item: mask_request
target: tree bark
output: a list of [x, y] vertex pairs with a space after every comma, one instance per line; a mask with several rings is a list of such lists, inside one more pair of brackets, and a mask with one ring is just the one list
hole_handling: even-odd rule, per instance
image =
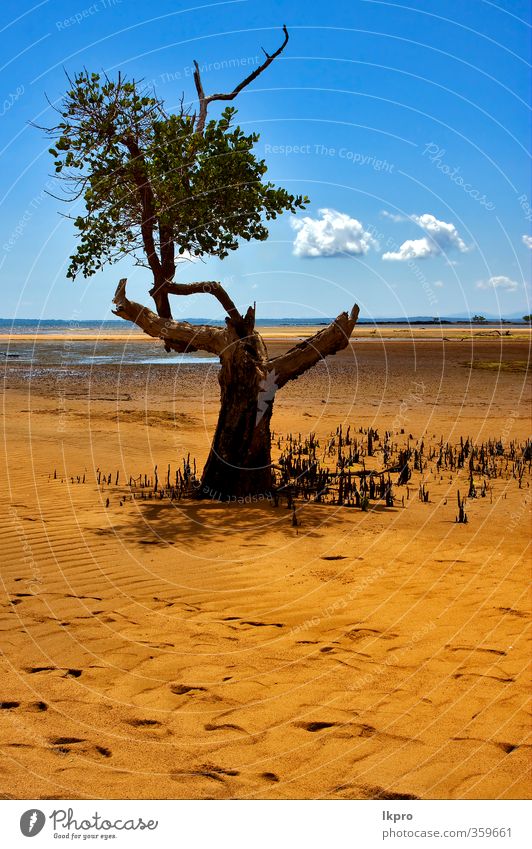
[[330, 324], [322, 330], [292, 348], [284, 354], [270, 360], [270, 368], [275, 369], [277, 387], [281, 388], [289, 381], [295, 379], [315, 365], [318, 361], [347, 347], [351, 334], [358, 319], [359, 307], [355, 304], [350, 313], [343, 312]]
[[185, 321], [177, 321], [160, 317], [148, 308], [128, 299], [126, 295], [126, 285], [127, 281], [124, 277], [119, 283], [113, 301], [115, 305], [114, 314], [136, 324], [148, 335], [162, 340], [168, 350], [174, 350], [182, 353], [203, 350], [218, 355], [226, 346], [226, 333], [224, 329], [208, 325], [192, 325]]
[[270, 424], [275, 388], [268, 383], [268, 362], [266, 349], [261, 336], [254, 329], [242, 337], [240, 325], [228, 321], [228, 345], [220, 355], [221, 367], [219, 378], [221, 393], [219, 418], [208, 458], [204, 470], [198, 496], [218, 500], [259, 499], [271, 497], [272, 484]]

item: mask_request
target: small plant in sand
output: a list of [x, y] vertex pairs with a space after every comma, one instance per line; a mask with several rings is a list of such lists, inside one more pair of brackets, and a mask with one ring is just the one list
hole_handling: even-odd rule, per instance
[[456, 518], [456, 523], [465, 524], [468, 522], [467, 515], [465, 511], [465, 498], [461, 498], [460, 491], [457, 492], [458, 510], [458, 515]]
[[[201, 497], [232, 497], [270, 491], [273, 483], [270, 447], [270, 423], [276, 392], [324, 358], [346, 347], [358, 316], [358, 307], [340, 314], [330, 325], [277, 358], [270, 358], [263, 339], [255, 327], [255, 306], [249, 306], [243, 314], [219, 281], [174, 282], [180, 260], [212, 256], [222, 260], [243, 241], [264, 240], [269, 236], [266, 223], [287, 211], [294, 213], [309, 200], [266, 181], [267, 165], [253, 151], [260, 136], [246, 133], [235, 123], [235, 109], [228, 105], [269, 67], [289, 43], [285, 26], [281, 45], [230, 92], [206, 95], [197, 62], [193, 74], [197, 97], [195, 110], [182, 104], [175, 114], [166, 112], [163, 102], [138, 83], [119, 74], [116, 80], [84, 70], [69, 80], [69, 88], [58, 110], [61, 121], [47, 131], [54, 141], [51, 150], [58, 179], [65, 181], [65, 200], [83, 199], [85, 211], [73, 219], [79, 238], [66, 275], [90, 277], [106, 265], [130, 256], [149, 271], [148, 286], [156, 311], [127, 299], [125, 278], [121, 280], [114, 296], [115, 314], [139, 326], [146, 333], [163, 341], [166, 351], [189, 352], [202, 350], [220, 357], [221, 410], [212, 445], [197, 492]], [[203, 294], [216, 298], [225, 313], [225, 327], [192, 324], [172, 319], [170, 297]], [[208, 118], [209, 109], [218, 102], [226, 104], [219, 118]]]
[[[405, 495], [394, 493], [394, 488], [406, 487], [406, 502], [410, 500], [409, 480], [419, 482], [418, 497], [421, 504], [431, 504], [436, 511], [442, 502], [436, 490], [436, 500], [431, 499], [426, 483], [427, 465], [423, 471], [409, 470], [408, 461], [417, 451], [427, 458], [428, 473], [435, 485], [444, 481], [443, 472], [450, 472], [447, 487], [457, 478], [469, 487], [467, 498], [478, 500], [488, 497], [493, 504], [493, 481], [515, 481], [519, 489], [529, 488], [532, 471], [532, 441], [503, 443], [501, 438], [475, 443], [469, 438], [460, 437], [459, 443], [431, 442], [422, 437], [413, 448], [411, 433], [406, 443], [395, 441], [393, 433], [387, 431], [381, 441], [376, 429], [354, 429], [340, 425], [322, 440], [314, 434], [271, 433], [272, 447], [276, 461], [272, 466], [273, 483], [271, 493], [234, 497], [230, 501], [241, 504], [258, 504], [267, 501], [274, 507], [286, 506], [293, 528], [301, 525], [299, 507], [311, 503], [372, 512], [377, 502], [394, 512], [398, 498], [404, 509]], [[128, 501], [176, 501], [194, 497], [201, 483], [195, 458], [188, 454], [176, 468], [169, 463], [161, 472], [157, 465], [150, 472], [133, 475], [119, 470], [104, 471], [98, 467], [94, 475], [101, 494], [118, 496], [120, 508]], [[458, 513], [453, 520], [459, 524], [470, 523], [465, 510], [466, 500], [458, 490]], [[69, 476], [71, 485], [86, 483], [84, 475]], [[373, 437], [372, 457], [367, 452], [367, 436], [370, 431]], [[211, 499], [227, 500], [222, 493], [211, 493]], [[47, 479], [66, 481], [55, 471]], [[105, 507], [111, 507], [111, 498], [106, 498]], [[442, 505], [448, 505], [446, 495]]]

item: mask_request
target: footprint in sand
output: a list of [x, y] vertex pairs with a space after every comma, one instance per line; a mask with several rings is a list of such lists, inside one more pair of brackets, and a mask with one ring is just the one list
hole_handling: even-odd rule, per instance
[[367, 798], [382, 800], [416, 800], [420, 798], [414, 794], [402, 793], [396, 792], [392, 790], [386, 790], [379, 786], [372, 786], [362, 785], [362, 789]]
[[501, 742], [474, 737], [453, 737], [452, 740], [458, 742], [468, 742], [470, 741], [493, 745], [502, 750], [506, 754], [510, 754], [514, 751], [520, 748], [520, 745], [511, 743]]
[[[29, 711], [34, 711], [43, 712], [48, 710], [48, 705], [42, 701], [32, 702], [28, 704], [26, 710]], [[0, 709], [5, 710], [10, 710], [15, 709], [19, 707], [21, 703], [17, 701], [2, 701], [0, 704]]]
[[515, 616], [521, 618], [527, 619], [528, 615], [526, 612], [508, 607], [499, 607], [495, 609], [506, 614]]
[[264, 772], [260, 774], [262, 778], [270, 782], [275, 783], [280, 781], [279, 777], [274, 773], [272, 772]]
[[312, 733], [318, 732], [323, 730], [329, 728], [336, 726], [337, 722], [313, 721], [310, 722], [300, 722], [295, 724], [296, 726], [305, 730]]
[[282, 628], [284, 627], [283, 623], [270, 623], [258, 621], [253, 621], [241, 620], [241, 624], [256, 627], [271, 627]]
[[501, 683], [512, 683], [516, 680], [512, 677], [502, 677], [480, 673], [468, 672], [458, 672], [452, 675], [453, 679], [468, 678], [479, 678], [481, 679], [497, 681]]
[[55, 752], [60, 755], [66, 755], [71, 753], [71, 746], [76, 746], [76, 754], [91, 755], [96, 754], [101, 757], [108, 758], [112, 757], [112, 753], [110, 749], [101, 745], [94, 745], [83, 738], [69, 737], [68, 736], [51, 738], [49, 741]]
[[59, 737], [55, 738], [51, 738], [49, 742], [53, 748], [54, 752], [59, 755], [67, 755], [71, 753], [70, 745], [81, 744], [87, 741], [83, 740], [85, 739], [70, 737]]
[[210, 723], [204, 724], [204, 729], [207, 731], [232, 730], [236, 730], [247, 734], [248, 733], [245, 729], [238, 725], [229, 723], [221, 724], [217, 725]]
[[351, 799], [395, 800], [417, 800], [421, 797], [413, 794], [396, 792], [392, 790], [386, 790], [380, 786], [376, 786], [352, 784], [343, 784], [332, 788], [330, 793], [336, 795], [340, 795], [344, 798]]
[[74, 744], [86, 742], [85, 738], [67, 737], [58, 737], [50, 739], [50, 743], [55, 746], [58, 746]]
[[36, 666], [34, 667], [23, 667], [23, 671], [29, 674], [36, 674], [51, 671], [55, 671], [58, 667], [50, 666]]
[[229, 769], [210, 764], [206, 764], [192, 770], [175, 770], [170, 773], [170, 777], [174, 780], [178, 780], [183, 778], [194, 777], [205, 778], [224, 783], [224, 777], [235, 777], [241, 774], [239, 771], [234, 769]]
[[479, 652], [493, 654], [501, 656], [506, 656], [508, 652], [492, 648], [487, 648], [479, 646], [454, 646], [450, 644], [446, 644], [445, 648], [451, 651], [455, 652], [462, 651], [470, 653], [473, 652]]
[[511, 754], [511, 753], [519, 748], [519, 744], [504, 743], [500, 742], [502, 743], [496, 743], [496, 745], [500, 748], [507, 754]]
[[377, 638], [385, 640], [390, 640], [395, 639], [398, 635], [394, 633], [385, 633], [376, 629], [360, 627], [361, 628], [354, 628], [344, 634], [346, 637], [353, 641], [357, 641], [369, 638]]
[[[23, 671], [29, 674], [38, 674], [46, 672], [60, 671], [58, 667], [52, 666], [35, 666], [33, 667], [23, 667]], [[63, 677], [69, 677], [78, 678], [82, 675], [82, 671], [74, 668], [70, 668], [65, 671]]]
[[208, 689], [202, 686], [193, 685], [174, 684], [170, 686], [170, 691], [176, 695], [184, 695], [189, 693], [200, 692], [204, 692]]

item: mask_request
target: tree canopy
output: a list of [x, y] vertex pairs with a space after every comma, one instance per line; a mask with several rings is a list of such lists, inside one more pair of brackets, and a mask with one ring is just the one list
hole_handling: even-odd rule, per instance
[[[206, 121], [205, 97], [198, 118], [182, 105], [177, 114], [166, 114], [162, 100], [142, 89], [142, 84], [119, 77], [115, 80], [84, 70], [68, 81], [71, 85], [59, 108], [61, 122], [48, 130], [54, 141], [51, 151], [57, 176], [65, 181], [64, 200], [84, 199], [85, 213], [72, 218], [80, 238], [75, 253], [71, 256], [67, 276], [73, 279], [79, 274], [88, 277], [127, 254], [152, 270], [155, 280], [172, 280], [179, 256], [216, 256], [223, 260], [243, 240], [265, 240], [269, 234], [264, 221], [275, 219], [281, 212], [304, 208], [308, 198], [294, 195], [266, 180], [267, 163], [256, 156], [253, 149], [260, 136], [256, 133], [245, 134], [235, 122], [236, 109], [227, 106], [219, 118]], [[229, 99], [218, 94], [214, 99]]]

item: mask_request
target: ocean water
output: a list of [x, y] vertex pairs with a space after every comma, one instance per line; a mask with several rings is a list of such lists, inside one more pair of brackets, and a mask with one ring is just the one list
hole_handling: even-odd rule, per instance
[[[30, 366], [36, 373], [78, 366], [91, 367], [137, 365], [190, 365], [203, 364], [212, 366], [219, 363], [218, 358], [200, 352], [191, 354], [166, 353], [160, 341], [156, 340], [139, 343], [135, 339], [144, 335], [140, 330], [121, 321], [93, 321], [75, 322], [18, 320], [14, 321], [0, 319], [0, 334], [11, 334], [11, 340], [0, 340], [0, 363], [4, 363], [4, 368]], [[105, 339], [93, 341], [79, 340], [70, 338], [62, 340], [46, 339], [57, 334], [63, 334], [73, 338], [77, 335], [106, 336], [131, 334], [132, 342], [120, 340]], [[15, 338], [26, 334], [39, 336], [38, 343]]]
[[203, 364], [208, 365], [218, 364], [218, 358], [209, 355], [193, 354], [165, 353], [161, 343], [130, 343], [119, 341], [101, 341], [97, 342], [75, 341], [62, 342], [52, 341], [26, 342], [13, 340], [8, 343], [0, 343], [0, 361], [6, 368], [11, 367], [27, 366], [51, 369], [60, 369], [73, 366], [88, 366], [93, 367], [106, 366], [147, 365]]
[[[140, 365], [149, 366], [202, 365], [219, 368], [218, 358], [199, 352], [189, 354], [165, 353], [161, 341], [155, 340], [138, 343], [139, 336], [147, 339], [139, 328], [119, 319], [109, 320], [77, 321], [18, 319], [0, 319], [0, 334], [11, 338], [0, 340], [0, 364], [4, 363], [4, 369], [28, 367], [36, 374], [38, 369], [49, 371], [59, 368]], [[257, 327], [304, 327], [328, 325], [332, 318], [314, 318], [258, 319]], [[358, 324], [365, 325], [393, 324], [397, 325], [420, 324], [434, 326], [434, 322], [420, 315], [408, 320], [400, 319], [361, 320]], [[206, 323], [223, 326], [224, 322], [207, 319], [189, 319], [192, 324]], [[108, 337], [102, 340], [88, 341], [74, 338], [83, 335]], [[38, 344], [24, 339], [17, 340], [17, 336], [38, 336]], [[70, 337], [61, 340], [51, 339], [56, 334]], [[131, 336], [130, 342], [117, 338], [125, 335]], [[401, 341], [402, 337], [397, 336], [393, 341]], [[374, 342], [379, 343], [378, 332]], [[409, 340], [408, 331], [403, 338]]]
[[[188, 354], [166, 353], [160, 341], [138, 343], [136, 339], [144, 334], [140, 329], [121, 320], [95, 321], [75, 321], [16, 319], [0, 319], [0, 334], [9, 334], [12, 338], [8, 340], [0, 340], [0, 364], [4, 363], [4, 368], [28, 366], [35, 370], [50, 370], [78, 366], [92, 367], [105, 366], [146, 365], [169, 366], [178, 364], [191, 365], [203, 364], [211, 367], [220, 365], [218, 358], [199, 352]], [[60, 334], [71, 337], [87, 335], [118, 336], [129, 334], [134, 339], [130, 343], [119, 340], [88, 341], [69, 339], [59, 341], [45, 338]], [[313, 326], [319, 322], [308, 319], [276, 319], [257, 321], [257, 326]], [[207, 319], [190, 319], [193, 324], [207, 323], [223, 327], [224, 322]], [[38, 344], [24, 340], [17, 341], [17, 335], [34, 335], [40, 338]], [[319, 323], [328, 324], [331, 319], [320, 319]]]
[[[109, 320], [68, 321], [58, 320], [8, 319], [0, 318], [0, 334], [21, 335], [27, 334], [43, 336], [58, 334], [73, 335], [110, 335], [115, 334], [119, 335], [130, 334], [134, 336], [143, 335], [143, 331], [131, 323], [119, 319]], [[258, 327], [272, 327], [317, 326], [329, 324], [334, 318], [311, 318], [257, 319], [256, 323]], [[203, 318], [184, 318], [193, 325], [208, 324], [221, 327], [226, 323], [222, 320]]]

